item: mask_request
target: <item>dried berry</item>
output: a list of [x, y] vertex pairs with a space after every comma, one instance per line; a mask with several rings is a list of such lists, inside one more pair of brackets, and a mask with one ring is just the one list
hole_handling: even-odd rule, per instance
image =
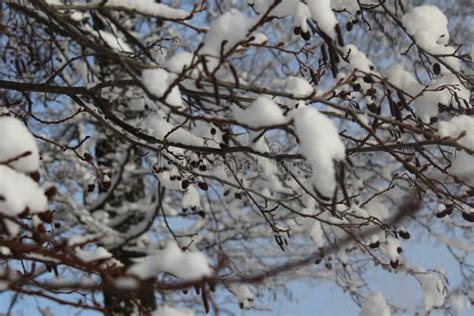
[[208, 184], [204, 182], [199, 182], [198, 184], [199, 188], [200, 188], [205, 191], [209, 190], [208, 189]]
[[210, 133], [212, 134], [210, 135], [215, 135], [216, 133], [216, 129], [215, 128], [211, 128]]
[[198, 215], [202, 218], [204, 219], [205, 217], [205, 212], [203, 210], [199, 210], [201, 211], [198, 211]]

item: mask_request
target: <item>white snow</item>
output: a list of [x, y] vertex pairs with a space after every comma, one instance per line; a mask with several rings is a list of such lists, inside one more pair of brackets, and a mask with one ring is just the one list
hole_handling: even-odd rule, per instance
[[168, 273], [185, 280], [190, 281], [198, 280], [207, 276], [211, 276], [213, 272], [208, 262], [206, 257], [203, 253], [196, 251], [184, 251], [173, 241], [169, 241], [164, 249], [156, 251], [154, 254], [146, 257], [141, 261], [133, 265], [129, 268], [128, 272], [142, 279], [147, 279], [155, 275], [160, 272]]
[[82, 261], [87, 263], [99, 260], [110, 259], [114, 256], [103, 247], [97, 247], [96, 249], [92, 250], [83, 250], [79, 248], [78, 247], [75, 251], [75, 256], [81, 260]]
[[365, 204], [364, 208], [368, 213], [369, 215], [374, 217], [380, 220], [381, 221], [383, 221], [389, 218], [389, 213], [385, 205], [376, 199], [373, 199], [366, 204]]
[[0, 165], [0, 212], [12, 216], [20, 214], [28, 207], [31, 213], [35, 213], [44, 212], [47, 208], [47, 199], [39, 185], [28, 176], [18, 172], [4, 165]]
[[306, 21], [311, 18], [311, 13], [307, 5], [302, 2], [298, 1], [295, 8], [294, 17], [294, 27], [300, 27], [303, 32], [310, 32], [309, 27]]
[[450, 302], [450, 304], [453, 310], [455, 316], [460, 315], [467, 309], [471, 307], [471, 303], [467, 297], [465, 295], [461, 294], [453, 294], [449, 296]]
[[[283, 17], [292, 15], [294, 13], [295, 7], [301, 0], [282, 0], [279, 4], [274, 7], [268, 16], [273, 16], [282, 18]], [[268, 11], [269, 7], [275, 2], [272, 0], [247, 0], [248, 3], [253, 5], [255, 9], [259, 14], [263, 14]]]
[[4, 162], [17, 157], [27, 152], [31, 152], [31, 154], [7, 164], [19, 172], [29, 173], [39, 170], [39, 157], [38, 148], [36, 144], [35, 139], [26, 126], [19, 119], [4, 116], [0, 118], [0, 162]]
[[453, 117], [450, 121], [439, 122], [438, 134], [442, 137], [447, 137], [458, 138], [462, 132], [466, 131], [466, 135], [458, 140], [457, 142], [473, 150], [474, 150], [474, 118], [470, 116], [462, 115]]
[[166, 70], [161, 68], [157, 69], [147, 69], [143, 71], [142, 75], [142, 79], [143, 83], [148, 91], [159, 98], [163, 97], [167, 93], [168, 93], [165, 101], [172, 106], [178, 107], [182, 106], [181, 94], [178, 85], [174, 85], [170, 91], [170, 88], [176, 78], [176, 76], [167, 72]]
[[318, 220], [308, 218], [305, 222], [305, 227], [311, 238], [315, 243], [318, 248], [321, 248], [325, 246], [324, 231], [323, 233], [321, 222]]
[[182, 207], [183, 209], [192, 208], [199, 208], [201, 204], [200, 203], [200, 197], [198, 192], [196, 188], [192, 185], [186, 190], [182, 199]]
[[[417, 115], [423, 122], [428, 123], [431, 117], [437, 116], [439, 111], [438, 107], [438, 103], [440, 103], [447, 106], [451, 104], [454, 108], [465, 107], [463, 100], [469, 103], [470, 92], [459, 80], [454, 74], [446, 74], [434, 80], [427, 88], [428, 91], [423, 92], [423, 94], [414, 100], [415, 106], [415, 111]], [[413, 97], [417, 96], [425, 87], [415, 80], [412, 74], [403, 69], [403, 66], [399, 64], [394, 64], [384, 71], [385, 75], [390, 82]], [[460, 104], [457, 103], [450, 90], [456, 93], [460, 101]], [[449, 89], [445, 88], [438, 91], [431, 91], [445, 86], [449, 86]]]
[[181, 127], [174, 126], [168, 122], [163, 118], [161, 118], [157, 115], [152, 115], [146, 122], [147, 127], [149, 127], [153, 132], [153, 136], [160, 140], [165, 140], [169, 142], [179, 143], [184, 145], [197, 146], [203, 145], [203, 140], [200, 138], [193, 135], [193, 134]]
[[436, 239], [442, 243], [450, 247], [458, 249], [466, 252], [473, 253], [474, 253], [474, 244], [472, 243], [467, 242], [461, 239], [455, 239], [446, 235], [438, 234], [436, 234]]
[[449, 41], [448, 20], [441, 10], [437, 7], [433, 5], [423, 5], [414, 8], [402, 17], [402, 22], [409, 34], [413, 35], [420, 46], [425, 49], [429, 50], [442, 44], [446, 45]]
[[314, 162], [314, 172], [313, 183], [318, 191], [325, 197], [332, 197], [334, 191], [336, 186], [334, 160], [339, 161], [345, 159], [345, 147], [339, 136], [337, 128], [329, 118], [313, 108], [308, 107], [304, 107], [295, 111], [294, 116], [295, 131], [301, 144], [302, 152], [305, 158]]
[[[352, 14], [354, 16], [355, 16], [357, 11], [361, 9], [358, 3], [358, 0], [331, 0], [332, 8], [338, 10], [346, 10]], [[375, 2], [377, 1], [369, 0], [365, 0], [360, 2], [364, 4], [365, 5], [370, 4]]]
[[377, 292], [373, 292], [362, 302], [361, 309], [359, 316], [391, 316], [390, 308], [386, 302], [384, 297], [381, 293]]
[[[210, 55], [217, 58], [210, 59], [210, 64], [207, 66], [213, 71], [217, 65], [221, 52], [224, 54], [241, 41], [245, 40], [251, 27], [255, 24], [253, 19], [244, 15], [239, 11], [235, 9], [231, 9], [230, 11], [224, 13], [211, 23], [211, 28], [206, 34], [204, 47], [202, 48], [201, 53]], [[224, 41], [226, 42], [222, 49], [222, 45]]]
[[106, 7], [123, 7], [129, 10], [137, 12], [144, 15], [164, 18], [167, 19], [182, 19], [186, 18], [189, 14], [188, 12], [180, 9], [176, 9], [162, 3], [158, 3], [154, 0], [108, 0], [105, 4]]
[[448, 168], [449, 174], [453, 175], [464, 181], [469, 185], [474, 186], [474, 157], [463, 151], [457, 153], [455, 157], [451, 161], [452, 163], [450, 168]]
[[425, 312], [429, 312], [435, 307], [440, 307], [444, 305], [447, 295], [447, 290], [446, 285], [442, 277], [439, 272], [432, 272], [424, 270], [423, 268], [418, 267], [414, 269], [418, 272], [416, 275], [417, 279], [422, 287], [424, 291], [424, 304]]
[[189, 67], [192, 63], [193, 58], [193, 54], [189, 52], [185, 51], [181, 52], [179, 52], [175, 54], [169, 59], [167, 60], [165, 65], [166, 69], [173, 73], [178, 74], [182, 72], [185, 67]]
[[268, 41], [268, 37], [264, 34], [260, 32], [257, 32], [253, 34], [253, 39], [248, 43], [250, 44], [257, 45], [261, 45], [267, 42]]
[[357, 47], [356, 46], [352, 44], [347, 44], [349, 45], [344, 46], [343, 50], [346, 56], [348, 56], [349, 64], [349, 65], [352, 70], [357, 69], [368, 73], [372, 72], [371, 67], [373, 67], [373, 63], [369, 60], [363, 52], [359, 51]]
[[234, 108], [233, 115], [236, 121], [247, 126], [254, 128], [264, 127], [268, 126], [285, 124], [289, 120], [284, 116], [282, 111], [278, 105], [272, 100], [263, 96], [259, 96], [247, 109]]
[[286, 81], [285, 91], [288, 93], [292, 93], [294, 96], [299, 97], [307, 97], [313, 93], [314, 91], [312, 86], [303, 78], [291, 76], [289, 76]]
[[166, 306], [161, 306], [156, 309], [156, 310], [152, 312], [151, 316], [194, 316], [194, 312], [192, 310], [186, 309], [182, 309], [169, 306], [165, 305]]
[[307, 4], [310, 10], [312, 17], [316, 21], [319, 28], [330, 37], [334, 39], [336, 36], [335, 28], [337, 24], [337, 19], [331, 7], [331, 0], [308, 0]]
[[[453, 74], [447, 74], [433, 81], [428, 88], [428, 90], [432, 90], [449, 85], [451, 88], [444, 88], [438, 91], [427, 91], [415, 100], [415, 108], [417, 116], [425, 123], [429, 122], [429, 119], [438, 115], [439, 111], [438, 104], [451, 105], [455, 108], [464, 107], [463, 99], [469, 103], [470, 91], [462, 85], [457, 77]], [[452, 86], [456, 88], [455, 92], [462, 103], [458, 104], [450, 91], [454, 90]]]
[[236, 296], [239, 302], [243, 308], [250, 308], [254, 306], [255, 306], [255, 296], [247, 284], [241, 283], [239, 284], [230, 284], [228, 287], [231, 292]]
[[[466, 131], [466, 135], [458, 140], [457, 142], [465, 146], [470, 149], [474, 150], [474, 118], [466, 115], [454, 116], [449, 122], [439, 122], [438, 134], [442, 137], [447, 137], [458, 138], [462, 132]], [[463, 180], [470, 185], [474, 185], [474, 157], [463, 151], [459, 151], [452, 160], [452, 166], [448, 169], [449, 173]]]
[[418, 82], [410, 72], [406, 71], [402, 65], [398, 63], [394, 63], [388, 68], [384, 71], [384, 75], [386, 76], [388, 81], [393, 84], [397, 87], [406, 92], [413, 97], [419, 93], [424, 87]]
[[386, 242], [386, 243], [383, 248], [382, 248], [392, 262], [399, 260], [399, 254], [397, 250], [400, 246], [400, 243], [398, 239], [393, 237], [394, 236], [388, 236]]
[[[426, 51], [432, 54], [452, 54], [456, 49], [447, 45], [449, 41], [448, 20], [441, 10], [437, 7], [432, 5], [423, 5], [414, 8], [402, 17], [402, 23], [405, 27], [408, 33], [414, 37], [417, 44]], [[460, 65], [458, 58], [448, 57], [443, 57], [443, 60], [446, 62], [457, 71]], [[442, 72], [446, 73], [445, 67], [442, 67]]]

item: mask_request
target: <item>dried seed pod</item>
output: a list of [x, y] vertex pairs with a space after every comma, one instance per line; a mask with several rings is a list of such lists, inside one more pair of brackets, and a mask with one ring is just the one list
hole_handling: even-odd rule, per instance
[[55, 186], [52, 186], [48, 188], [45, 192], [46, 198], [47, 196], [48, 201], [51, 201], [57, 193], [57, 190]]
[[106, 191], [110, 189], [111, 187], [111, 181], [109, 177], [109, 176], [106, 175], [103, 180], [102, 183], [103, 187], [105, 190]]
[[444, 207], [446, 207], [445, 210], [447, 214], [447, 215], [451, 215], [454, 209], [454, 205], [452, 204], [448, 204]]
[[352, 89], [357, 92], [358, 91], [362, 90], [361, 89], [361, 85], [358, 83], [356, 83], [352, 85]]
[[399, 265], [399, 260], [394, 260], [396, 261], [390, 261], [390, 264], [393, 269], [397, 269]]
[[379, 247], [380, 245], [380, 241], [377, 240], [376, 242], [372, 243], [369, 244], [369, 247], [373, 249], [375, 249]]
[[328, 53], [327, 55], [326, 45], [322, 44], [324, 45], [321, 45], [321, 56], [324, 63], [326, 63], [328, 59]]
[[185, 190], [189, 187], [190, 183], [190, 181], [186, 179], [185, 179], [181, 182], [181, 186], [183, 190]]
[[85, 161], [89, 162], [93, 160], [93, 158], [91, 154], [87, 152], [85, 152], [83, 157]]
[[367, 103], [367, 108], [370, 112], [374, 113], [378, 113], [378, 106], [374, 103], [369, 103], [368, 105]]
[[474, 212], [462, 212], [462, 215], [463, 219], [467, 221], [472, 223], [473, 221], [474, 223]]
[[39, 183], [40, 179], [40, 175], [39, 171], [35, 171], [29, 174], [29, 175], [35, 182]]
[[301, 34], [300, 34], [302, 38], [306, 41], [309, 41], [311, 39], [311, 35], [309, 31], [307, 32], [301, 32]]
[[441, 68], [439, 63], [435, 63], [432, 65], [433, 71], [433, 72], [435, 75], [439, 75], [441, 71]]
[[351, 32], [353, 28], [353, 22], [349, 21], [346, 23], [346, 30], [349, 32]]
[[335, 29], [337, 36], [337, 40], [339, 45], [341, 46], [345, 46], [344, 43], [344, 41], [342, 31], [339, 24], [336, 24]]
[[410, 239], [410, 237], [411, 237], [409, 232], [405, 230], [401, 230], [397, 233], [399, 234], [401, 238], [406, 239]]
[[363, 77], [363, 81], [367, 83], [374, 83], [374, 80], [371, 75], [366, 75]]
[[328, 261], [325, 262], [325, 267], [329, 270], [333, 269], [332, 268], [332, 263]]
[[89, 183], [87, 186], [87, 192], [92, 193], [95, 189], [95, 184], [93, 183]]
[[53, 218], [54, 216], [52, 211], [51, 210], [47, 210], [49, 211], [43, 212], [38, 214], [38, 216], [43, 222], [51, 224], [53, 222]]
[[30, 211], [29, 207], [25, 207], [25, 208], [18, 216], [21, 218], [25, 218], [29, 216], [30, 215]]

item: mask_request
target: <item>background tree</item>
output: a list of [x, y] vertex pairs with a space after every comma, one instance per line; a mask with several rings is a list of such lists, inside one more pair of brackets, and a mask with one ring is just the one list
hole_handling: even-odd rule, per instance
[[[283, 291], [291, 280], [332, 280], [361, 307], [361, 315], [386, 315], [438, 309], [455, 314], [467, 309], [474, 298], [472, 243], [474, 164], [474, 120], [472, 116], [473, 57], [472, 8], [469, 1], [342, 0], [160, 1], [107, 0], [103, 1], [16, 0], [3, 2], [1, 19], [0, 214], [0, 291], [12, 294], [6, 310], [11, 314], [20, 298], [34, 297], [108, 315], [185, 315], [204, 312], [229, 313], [229, 303], [251, 310], [264, 309], [263, 294]], [[380, 270], [416, 278], [424, 292], [424, 301], [416, 307], [390, 303], [366, 279]], [[463, 281], [451, 285], [444, 270], [418, 266], [404, 252], [414, 240], [431, 239], [445, 246], [458, 265]]]

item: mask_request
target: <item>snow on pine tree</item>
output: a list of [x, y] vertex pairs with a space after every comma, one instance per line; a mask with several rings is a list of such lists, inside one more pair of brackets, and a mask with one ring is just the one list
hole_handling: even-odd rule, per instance
[[[474, 299], [473, 248], [474, 196], [473, 39], [470, 1], [344, 0], [240, 0], [233, 1], [137, 0], [0, 0], [0, 301], [0, 313], [15, 314], [20, 311], [57, 315], [80, 312], [92, 315], [187, 315], [266, 312], [272, 314], [292, 304], [311, 307], [333, 284], [341, 289], [336, 299], [317, 308], [331, 315], [341, 300], [352, 306], [352, 315], [388, 315], [439, 312], [443, 314], [471, 314]], [[314, 288], [302, 299], [292, 294], [299, 286]], [[411, 282], [410, 290], [403, 290], [402, 281]]]

